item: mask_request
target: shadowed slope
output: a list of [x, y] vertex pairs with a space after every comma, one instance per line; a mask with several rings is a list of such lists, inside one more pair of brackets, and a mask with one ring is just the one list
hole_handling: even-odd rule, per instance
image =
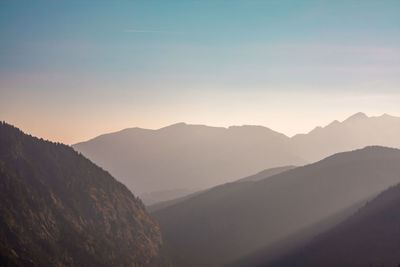
[[0, 265], [21, 266], [139, 266], [149, 264], [157, 255], [162, 242], [159, 228], [148, 216], [141, 201], [133, 196], [131, 192], [107, 173], [68, 146], [49, 142], [26, 135], [17, 129], [5, 123], [0, 123]]
[[253, 182], [262, 180], [269, 177], [294, 169], [297, 166], [283, 166], [281, 167], [277, 167], [264, 170], [256, 174], [237, 180], [236, 182], [246, 182], [253, 181]]
[[[284, 166], [282, 167], [278, 167], [264, 170], [254, 175], [249, 176], [238, 180], [234, 182], [245, 182], [262, 180], [277, 174], [296, 168], [295, 166]], [[205, 192], [210, 189], [205, 189], [207, 190], [199, 191], [195, 192], [179, 198], [177, 198], [170, 200], [161, 202], [148, 206], [147, 207], [150, 212], [154, 212], [161, 209], [171, 206]]]
[[398, 266], [400, 263], [400, 244], [399, 240], [400, 232], [400, 184], [390, 188], [368, 203], [355, 214], [333, 229], [321, 235], [308, 245], [282, 260], [274, 264], [273, 266], [346, 266], [352, 267], [363, 266]]
[[394, 184], [400, 182], [400, 150], [380, 147], [369, 147], [361, 150], [337, 154], [314, 164], [294, 169], [257, 182], [231, 183], [216, 187], [203, 193], [170, 207], [157, 211], [153, 215], [159, 222], [164, 235], [167, 241], [175, 250], [182, 264], [188, 265], [209, 266], [226, 264], [242, 257], [261, 248], [275, 243], [297, 233], [302, 230], [356, 205]]

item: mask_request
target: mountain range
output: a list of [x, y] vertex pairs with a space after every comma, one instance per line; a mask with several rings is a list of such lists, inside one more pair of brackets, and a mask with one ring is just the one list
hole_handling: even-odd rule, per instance
[[262, 126], [234, 126], [227, 128], [179, 123], [156, 130], [133, 128], [99, 136], [88, 141], [73, 145], [74, 149], [80, 152], [97, 164], [107, 170], [132, 191], [140, 196], [147, 205], [176, 198], [194, 192], [239, 179], [268, 168], [289, 165], [299, 166], [317, 161], [335, 153], [357, 149], [372, 145], [377, 145], [400, 148], [400, 118], [385, 114], [377, 117], [369, 117], [362, 113], [358, 113], [341, 122], [335, 121], [324, 127], [318, 127], [306, 134], [298, 134], [291, 138]]
[[[126, 129], [119, 132], [100, 136], [86, 142], [73, 145], [74, 149], [80, 152], [97, 164], [109, 171], [135, 193], [149, 197], [149, 193], [155, 192], [156, 195], [160, 195], [160, 191], [183, 190], [193, 191], [208, 188], [228, 181], [232, 181], [267, 168], [292, 164], [296, 165], [305, 164], [304, 160], [292, 154], [287, 137], [264, 127], [254, 126], [231, 127], [227, 128], [212, 127], [180, 123], [157, 130], [148, 130], [136, 128]], [[170, 198], [178, 197], [178, 194]]]
[[[394, 266], [400, 263], [397, 256], [400, 249], [398, 238], [400, 194], [400, 149], [379, 146], [371, 146], [347, 152], [340, 152], [313, 163], [297, 167], [292, 165], [270, 168], [250, 176], [195, 192], [188, 195], [149, 206], [150, 216], [141, 200], [133, 195], [126, 186], [69, 146], [33, 137], [2, 121], [0, 130], [0, 266], [7, 266], [199, 266], [271, 266], [276, 267], [299, 266]], [[353, 133], [362, 134], [353, 129], [372, 127], [365, 142], [376, 142], [377, 132], [389, 124], [396, 130], [396, 118], [387, 115], [369, 118], [362, 114], [356, 114], [345, 121], [312, 131], [313, 135], [328, 138], [328, 132], [333, 131], [336, 137], [320, 150], [304, 149], [304, 154], [313, 155], [319, 150], [320, 156], [337, 146], [348, 145], [341, 136]], [[394, 145], [396, 140], [385, 129], [387, 138], [381, 142]], [[300, 138], [307, 141], [305, 136], [296, 136], [291, 139]], [[293, 151], [300, 148], [292, 146]]]
[[317, 127], [307, 134], [300, 134], [296, 135], [291, 138], [292, 147], [295, 149], [296, 153], [309, 162], [313, 162], [339, 152], [362, 148], [366, 146], [376, 145], [400, 148], [400, 140], [398, 137], [400, 133], [400, 118], [385, 114], [377, 117], [369, 117], [363, 113], [356, 113], [342, 122], [334, 121], [325, 127]]

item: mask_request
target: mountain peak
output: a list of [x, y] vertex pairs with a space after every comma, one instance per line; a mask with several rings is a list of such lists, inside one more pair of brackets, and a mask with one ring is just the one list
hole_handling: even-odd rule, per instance
[[186, 126], [188, 125], [184, 122], [179, 122], [165, 127], [163, 128], [172, 127], [181, 127]]
[[359, 113], [356, 113], [345, 120], [346, 121], [351, 121], [365, 119], [369, 117], [364, 113], [362, 112], [357, 112]]
[[161, 128], [157, 130], [173, 129], [179, 128], [183, 128], [189, 125], [184, 122], [178, 122], [180, 123], [175, 123]]
[[397, 117], [390, 115], [386, 113], [383, 114], [379, 117], [381, 118], [392, 119]]
[[268, 128], [263, 126], [257, 125], [232, 125], [234, 126], [229, 126], [228, 129], [233, 130], [271, 130]]

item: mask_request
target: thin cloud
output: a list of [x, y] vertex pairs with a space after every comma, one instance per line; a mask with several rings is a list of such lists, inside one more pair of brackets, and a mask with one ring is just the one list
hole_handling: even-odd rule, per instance
[[172, 34], [182, 34], [183, 32], [174, 31], [170, 31], [154, 30], [150, 30], [134, 29], [126, 29], [128, 30], [124, 30], [124, 32], [131, 33], [155, 33]]

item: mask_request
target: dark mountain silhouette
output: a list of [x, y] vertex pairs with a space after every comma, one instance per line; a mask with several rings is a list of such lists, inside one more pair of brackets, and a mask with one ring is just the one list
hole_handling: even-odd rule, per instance
[[3, 122], [0, 127], [0, 266], [146, 266], [157, 256], [162, 242], [159, 227], [148, 216], [141, 201], [137, 198], [123, 185], [115, 180], [112, 176], [66, 145], [45, 141], [25, 134], [16, 128]]
[[388, 189], [367, 204], [355, 214], [331, 230], [319, 236], [309, 244], [270, 266], [345, 266], [398, 266], [400, 263], [400, 244], [399, 240], [400, 230], [400, 185], [396, 185]]
[[264, 127], [256, 126], [247, 126], [223, 128], [198, 125], [176, 124], [157, 130], [149, 130], [137, 128], [126, 129], [119, 132], [102, 135], [86, 142], [79, 143], [73, 146], [78, 151], [82, 153], [97, 164], [109, 171], [135, 193], [144, 198], [148, 204], [173, 198], [178, 198], [196, 190], [200, 190], [235, 180], [266, 168], [288, 165], [302, 165], [320, 160], [335, 153], [362, 148], [366, 146], [377, 145], [392, 147], [400, 147], [400, 119], [386, 114], [378, 117], [369, 117], [362, 113], [358, 113], [341, 122], [335, 121], [325, 127], [318, 127], [306, 134], [300, 134], [290, 138]]
[[[249, 176], [244, 178], [242, 178], [234, 182], [242, 182], [255, 181], [262, 180], [277, 174], [296, 168], [295, 166], [284, 166], [282, 167], [278, 167], [264, 170], [254, 175]], [[169, 206], [171, 206], [188, 199], [193, 197], [199, 194], [203, 193], [209, 189], [205, 189], [207, 190], [198, 191], [190, 194], [188, 194], [182, 197], [156, 203], [152, 205], [150, 205], [146, 208], [151, 212], [154, 212], [158, 210], [163, 209]]]
[[99, 165], [109, 171], [135, 193], [142, 195], [156, 191], [183, 189], [192, 191], [207, 188], [230, 181], [233, 181], [266, 168], [294, 164], [304, 164], [303, 160], [291, 153], [288, 142], [289, 138], [284, 135], [261, 126], [247, 126], [223, 128], [180, 123], [157, 130], [149, 130], [134, 128], [100, 136], [86, 142], [80, 143], [72, 146]]
[[291, 254], [307, 245], [312, 240], [320, 234], [330, 230], [334, 227], [339, 224], [352, 215], [368, 201], [374, 197], [371, 197], [357, 203], [352, 206], [332, 215], [325, 219], [300, 230], [293, 234], [283, 239], [268, 245], [240, 259], [230, 263], [226, 266], [235, 267], [266, 266], [272, 266], [270, 265], [280, 264], [279, 260], [285, 259], [286, 256]]
[[152, 214], [159, 222], [165, 238], [171, 249], [171, 253], [179, 264], [186, 266], [210, 266], [227, 264], [243, 257], [262, 248], [275, 244], [347, 210], [351, 209], [389, 187], [400, 182], [400, 150], [381, 147], [368, 147], [361, 150], [336, 154], [316, 163], [284, 172], [264, 180], [230, 183], [216, 187], [172, 206], [157, 211]]

